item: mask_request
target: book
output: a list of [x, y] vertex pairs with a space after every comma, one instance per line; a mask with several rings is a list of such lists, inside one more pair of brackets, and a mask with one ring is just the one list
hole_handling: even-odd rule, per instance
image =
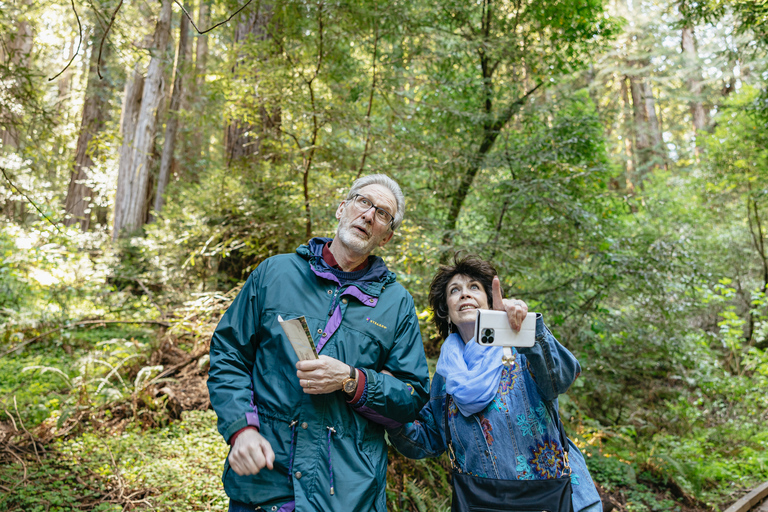
[[289, 320], [284, 320], [279, 314], [277, 319], [289, 340], [295, 351], [299, 360], [304, 360], [317, 359], [318, 357], [315, 345], [312, 338], [311, 334], [304, 316]]

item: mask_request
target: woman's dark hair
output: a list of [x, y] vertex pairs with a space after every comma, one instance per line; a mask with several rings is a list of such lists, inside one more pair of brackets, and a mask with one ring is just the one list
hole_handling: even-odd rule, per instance
[[434, 321], [440, 335], [444, 340], [449, 334], [449, 320], [447, 304], [447, 286], [453, 277], [457, 275], [464, 275], [481, 283], [487, 296], [489, 308], [493, 307], [492, 300], [492, 284], [493, 278], [497, 273], [496, 269], [488, 262], [473, 254], [464, 255], [456, 252], [453, 265], [441, 265], [432, 281], [428, 298], [429, 304], [434, 313]]

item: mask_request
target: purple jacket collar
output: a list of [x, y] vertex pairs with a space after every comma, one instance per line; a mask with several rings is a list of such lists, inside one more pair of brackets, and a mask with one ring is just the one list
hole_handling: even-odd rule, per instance
[[336, 282], [340, 284], [352, 284], [365, 293], [374, 297], [378, 297], [383, 287], [396, 281], [396, 275], [388, 270], [383, 260], [377, 256], [369, 256], [369, 265], [364, 269], [357, 272], [345, 272], [330, 267], [322, 257], [323, 246], [333, 239], [322, 237], [314, 237], [305, 245], [299, 246], [296, 251], [298, 255], [308, 260], [314, 272], [319, 276]]

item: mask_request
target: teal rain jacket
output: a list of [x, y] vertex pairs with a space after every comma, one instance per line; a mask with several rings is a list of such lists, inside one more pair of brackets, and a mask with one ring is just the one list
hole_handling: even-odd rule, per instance
[[[274, 470], [264, 469], [254, 476], [238, 476], [226, 461], [222, 478], [227, 495], [232, 499], [271, 510], [295, 499], [296, 511], [386, 511], [387, 450], [384, 438], [385, 428], [395, 428], [414, 419], [428, 398], [429, 375], [413, 299], [379, 257], [371, 257], [365, 271], [346, 273], [329, 267], [322, 258], [322, 247], [329, 239], [315, 238], [292, 253], [268, 258], [252, 273], [218, 325], [211, 340], [208, 387], [212, 404], [218, 416], [218, 428], [225, 440], [248, 425], [257, 426], [275, 451]], [[351, 406], [342, 391], [324, 395], [304, 394], [296, 375], [297, 356], [278, 322], [278, 315], [287, 320], [304, 315], [320, 353], [335, 358], [364, 371], [368, 382], [361, 401]]]

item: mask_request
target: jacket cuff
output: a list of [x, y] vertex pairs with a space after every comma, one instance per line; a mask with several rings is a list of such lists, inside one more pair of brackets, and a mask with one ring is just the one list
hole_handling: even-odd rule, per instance
[[258, 414], [254, 408], [254, 412], [247, 412], [244, 416], [228, 425], [222, 434], [225, 440], [230, 444], [230, 440], [233, 436], [246, 427], [251, 426], [260, 429], [260, 424]]
[[241, 429], [231, 436], [229, 443], [230, 446], [234, 446], [237, 437], [242, 433], [247, 430], [253, 429], [254, 430], [259, 431], [258, 427], [252, 426], [248, 426]]
[[364, 396], [365, 394], [367, 397], [366, 389], [367, 391], [367, 377], [365, 373], [356, 368], [357, 376], [357, 387], [354, 396], [346, 402], [354, 407], [359, 407], [365, 403]]

